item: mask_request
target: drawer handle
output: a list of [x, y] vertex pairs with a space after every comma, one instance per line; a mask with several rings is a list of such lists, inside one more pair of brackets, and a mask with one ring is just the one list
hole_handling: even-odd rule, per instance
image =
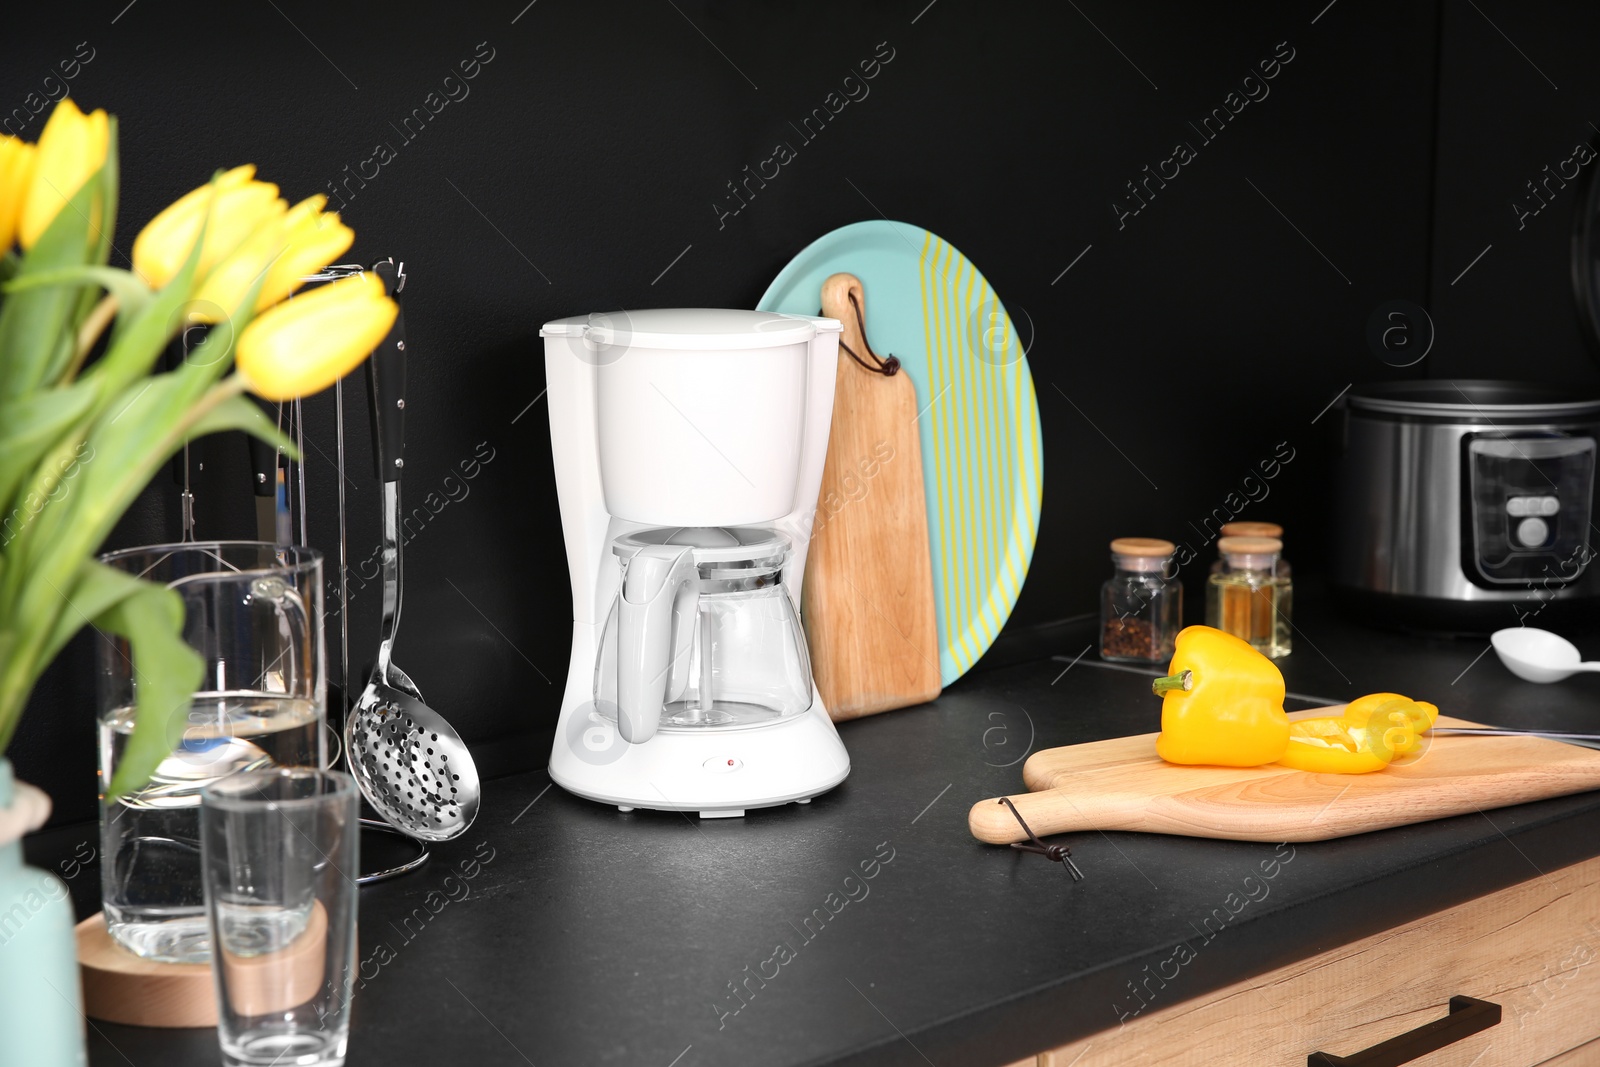
[[1308, 1058], [1306, 1067], [1398, 1067], [1501, 1022], [1501, 1005], [1465, 996], [1455, 996], [1450, 999], [1448, 1015], [1349, 1056], [1339, 1056], [1324, 1052], [1313, 1052]]

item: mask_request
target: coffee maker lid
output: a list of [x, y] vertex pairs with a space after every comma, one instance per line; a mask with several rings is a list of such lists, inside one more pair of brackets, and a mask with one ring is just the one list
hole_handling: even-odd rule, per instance
[[665, 349], [712, 350], [751, 349], [808, 343], [818, 332], [840, 332], [843, 326], [834, 319], [745, 310], [680, 308], [605, 312], [550, 321], [541, 328], [541, 336], [581, 337], [595, 345]]
[[659, 527], [639, 530], [613, 538], [612, 552], [620, 558], [632, 558], [642, 547], [663, 545], [692, 548], [695, 563], [763, 560], [784, 555], [789, 550], [789, 542], [783, 535], [768, 527]]

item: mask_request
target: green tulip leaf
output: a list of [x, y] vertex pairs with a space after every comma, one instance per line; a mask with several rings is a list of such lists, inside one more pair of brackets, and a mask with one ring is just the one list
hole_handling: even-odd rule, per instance
[[[60, 349], [59, 342], [65, 332], [78, 302], [79, 292], [68, 286], [56, 286], [32, 291], [11, 293], [0, 307], [0, 376], [0, 399], [19, 397], [37, 388]], [[88, 262], [90, 253], [89, 232], [91, 216], [98, 202], [101, 177], [98, 171], [72, 196], [31, 249], [22, 258], [13, 282], [31, 275], [80, 266]]]
[[7, 293], [19, 293], [52, 286], [89, 284], [105, 289], [117, 298], [119, 326], [132, 321], [153, 299], [154, 293], [144, 281], [132, 272], [118, 268], [92, 264], [56, 271], [40, 272], [16, 279], [5, 286]]
[[[76, 572], [77, 563], [97, 549], [121, 515], [183, 440], [183, 424], [196, 397], [194, 389], [175, 372], [140, 378], [107, 401], [98, 399], [95, 406], [104, 408], [85, 438], [90, 457], [65, 493], [50, 501], [33, 519], [10, 549], [13, 558], [26, 562], [27, 574], [18, 610], [27, 617], [48, 610]], [[99, 379], [87, 374], [80, 381], [86, 384]]]
[[41, 662], [50, 662], [81, 628], [149, 584], [126, 572], [90, 559], [81, 563], [77, 581], [67, 596], [67, 606], [58, 619], [41, 655]]
[[[73, 424], [90, 410], [97, 387], [91, 383], [78, 382], [69, 387], [50, 390], [7, 401], [0, 401], [0, 427], [4, 427], [5, 447], [0, 452], [0, 516], [9, 516], [12, 511], [12, 498], [27, 475]], [[13, 534], [9, 528], [0, 535], [0, 541], [8, 541]]]
[[199, 242], [179, 274], [142, 307], [129, 315], [120, 317], [116, 333], [105, 353], [84, 376], [105, 378], [112, 389], [119, 390], [130, 383], [136, 383], [149, 373], [169, 341], [182, 327], [189, 325], [184, 307], [189, 301], [199, 249]]
[[198, 435], [225, 429], [244, 429], [299, 458], [298, 449], [259, 411], [229, 402], [239, 399], [237, 382], [208, 386], [209, 367], [188, 364], [176, 371], [143, 378], [130, 385], [107, 408], [86, 439], [95, 461], [86, 462], [71, 491], [44, 509], [24, 532], [19, 557], [27, 559], [29, 571], [20, 609], [25, 613], [46, 611], [70, 578], [75, 562], [95, 551], [127, 508], [177, 449]]
[[192, 696], [202, 680], [204, 661], [183, 639], [184, 606], [180, 597], [170, 588], [140, 581], [140, 587], [100, 613], [93, 621], [100, 630], [127, 639], [132, 655], [136, 713], [135, 726], [107, 789], [107, 800], [121, 797], [143, 786], [182, 740]]
[[[125, 388], [105, 409], [86, 439], [97, 461], [86, 465], [75, 496], [83, 499], [79, 509], [62, 509], [54, 518], [63, 532], [71, 525], [73, 534], [95, 535], [84, 549], [92, 553], [123, 512], [185, 438], [180, 426], [196, 397], [192, 386], [178, 373], [165, 373], [139, 378]], [[57, 532], [42, 527], [41, 533]]]

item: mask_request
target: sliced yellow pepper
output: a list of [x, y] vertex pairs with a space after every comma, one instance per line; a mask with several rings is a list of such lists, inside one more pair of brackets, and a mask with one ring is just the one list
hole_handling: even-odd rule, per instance
[[1291, 722], [1289, 742], [1277, 764], [1300, 770], [1322, 773], [1363, 774], [1385, 769], [1391, 761], [1393, 753], [1390, 749], [1373, 750], [1365, 725], [1356, 724], [1342, 717], [1320, 717]]
[[1394, 759], [1421, 751], [1424, 736], [1438, 717], [1438, 707], [1393, 693], [1377, 693], [1352, 701], [1341, 715], [1304, 719], [1290, 723], [1288, 746], [1277, 764], [1311, 772], [1360, 774], [1386, 769]]
[[1436, 705], [1421, 701], [1414, 701], [1400, 694], [1386, 692], [1366, 695], [1350, 702], [1342, 713], [1343, 717], [1363, 722], [1375, 711], [1385, 705], [1397, 702], [1412, 706], [1425, 713], [1431, 726], [1438, 719], [1439, 711]]

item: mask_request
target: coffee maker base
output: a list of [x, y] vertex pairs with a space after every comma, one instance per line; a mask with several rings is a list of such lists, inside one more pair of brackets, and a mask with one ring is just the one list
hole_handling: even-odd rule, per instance
[[662, 730], [645, 743], [634, 745], [622, 740], [607, 718], [590, 715], [582, 705], [567, 711], [548, 767], [552, 780], [571, 793], [627, 811], [637, 808], [698, 813], [703, 818], [740, 817], [750, 810], [804, 802], [837, 786], [850, 773], [848, 754], [818, 698], [809, 711], [793, 719], [744, 729]]

